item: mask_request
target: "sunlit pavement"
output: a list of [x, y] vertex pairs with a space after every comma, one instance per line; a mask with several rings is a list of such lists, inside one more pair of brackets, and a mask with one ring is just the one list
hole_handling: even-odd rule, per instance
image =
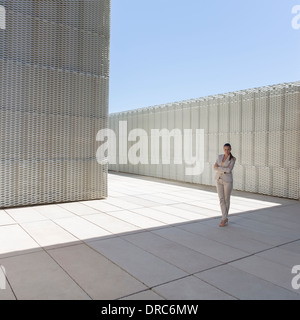
[[109, 199], [101, 200], [0, 210], [0, 262], [6, 274], [5, 284], [0, 273], [5, 290], [0, 290], [0, 299], [95, 299], [99, 300], [118, 299], [145, 300], [260, 299], [300, 299], [300, 289], [293, 288], [292, 282], [297, 284], [296, 274], [292, 274], [293, 267], [300, 264], [300, 203], [296, 201], [240, 192], [233, 193], [229, 227], [218, 228], [221, 218], [217, 194], [215, 188], [178, 183], [131, 175], [109, 173]]

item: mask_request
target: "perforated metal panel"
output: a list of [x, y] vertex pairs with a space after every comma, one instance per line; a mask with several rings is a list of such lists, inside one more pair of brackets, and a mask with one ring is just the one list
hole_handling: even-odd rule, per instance
[[107, 126], [108, 103], [110, 20], [110, 0], [0, 0], [0, 5], [5, 8], [6, 28], [0, 30], [0, 174], [0, 207], [6, 207], [105, 198], [107, 194], [107, 165], [99, 165], [96, 160], [96, 133]]
[[[147, 122], [147, 126], [142, 125], [150, 137], [151, 129], [161, 129], [166, 128], [170, 131], [176, 128], [181, 130], [188, 129], [204, 129], [205, 135], [204, 153], [205, 165], [204, 172], [198, 176], [189, 177], [185, 174], [184, 165], [175, 165], [172, 158], [169, 167], [161, 164], [152, 164], [149, 157], [149, 165], [140, 168], [139, 174], [209, 185], [215, 185], [213, 166], [218, 154], [223, 152], [223, 145], [228, 142], [232, 143], [233, 153], [238, 159], [234, 170], [234, 189], [296, 199], [299, 199], [300, 165], [300, 82], [289, 83], [252, 89], [220, 95], [174, 103], [142, 109], [137, 114], [144, 114], [143, 123]], [[122, 113], [111, 115], [111, 120], [116, 124], [120, 119], [129, 120], [136, 111], [130, 111]], [[113, 165], [109, 168], [127, 172], [134, 172], [131, 165], [117, 166]], [[125, 150], [123, 156], [127, 156]]]

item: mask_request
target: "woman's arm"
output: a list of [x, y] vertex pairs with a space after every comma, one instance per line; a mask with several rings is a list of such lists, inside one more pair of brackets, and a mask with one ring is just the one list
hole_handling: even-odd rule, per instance
[[214, 166], [214, 170], [217, 171], [218, 171], [220, 167], [219, 168], [218, 162], [218, 158]]
[[236, 158], [233, 158], [230, 162], [230, 164], [226, 167], [219, 167], [218, 165], [218, 168], [216, 170], [220, 172], [226, 173], [230, 174], [228, 173], [231, 173], [234, 168], [236, 160]]

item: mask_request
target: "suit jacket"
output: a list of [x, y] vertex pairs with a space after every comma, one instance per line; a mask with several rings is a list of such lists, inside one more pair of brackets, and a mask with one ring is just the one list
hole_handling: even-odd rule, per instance
[[219, 167], [216, 169], [215, 169], [217, 172], [215, 178], [217, 182], [220, 178], [225, 182], [229, 182], [227, 183], [233, 182], [233, 180], [232, 171], [235, 165], [236, 159], [237, 158], [232, 158], [232, 160], [229, 160], [229, 156], [225, 162], [224, 166], [222, 166], [223, 158], [224, 158], [224, 154], [220, 154], [222, 155], [219, 155], [217, 160], [216, 163]]

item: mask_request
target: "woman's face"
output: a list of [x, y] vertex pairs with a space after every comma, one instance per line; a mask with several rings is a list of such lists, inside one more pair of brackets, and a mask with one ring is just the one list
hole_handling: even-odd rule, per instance
[[231, 152], [231, 148], [229, 146], [225, 146], [224, 149], [225, 156], [226, 155], [228, 155], [229, 156]]

